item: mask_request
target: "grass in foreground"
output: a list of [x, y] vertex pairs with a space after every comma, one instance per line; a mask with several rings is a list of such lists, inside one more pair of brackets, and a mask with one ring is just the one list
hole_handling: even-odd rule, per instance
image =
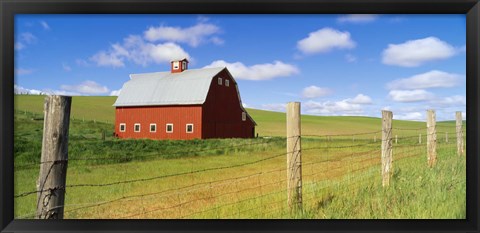
[[[414, 141], [400, 140], [399, 144], [394, 144], [394, 173], [391, 186], [385, 189], [380, 185], [380, 141], [346, 139], [327, 141], [323, 138], [302, 138], [304, 211], [296, 214], [289, 213], [286, 203], [286, 172], [285, 139], [279, 138], [244, 140], [240, 139], [181, 141], [116, 140], [108, 136], [105, 141], [99, 140], [98, 123], [74, 120], [71, 129], [71, 159], [67, 175], [67, 185], [94, 184], [108, 184], [120, 181], [139, 181], [98, 187], [67, 187], [65, 214], [67, 218], [265, 218], [465, 218], [465, 159], [455, 155], [455, 143], [440, 143], [438, 165], [432, 169], [426, 168], [425, 144], [415, 146]], [[15, 194], [35, 190], [35, 182], [38, 175], [38, 165], [15, 170]], [[24, 140], [29, 143], [39, 137], [42, 125], [30, 117], [19, 115], [16, 120], [21, 123], [15, 132], [15, 140]], [[31, 218], [30, 214], [35, 211], [36, 195], [15, 199], [15, 216]], [[36, 156], [29, 157], [29, 146], [19, 146], [15, 166], [35, 161]], [[100, 162], [94, 159], [104, 156], [114, 159]], [[86, 158], [94, 160], [73, 160], [76, 158]], [[104, 124], [106, 129], [112, 125]]]

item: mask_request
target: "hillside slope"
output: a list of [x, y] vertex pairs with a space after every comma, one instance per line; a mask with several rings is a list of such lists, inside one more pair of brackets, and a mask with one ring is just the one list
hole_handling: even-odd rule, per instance
[[[320, 116], [302, 115], [302, 135], [325, 135], [350, 134], [381, 131], [381, 118], [350, 116]], [[71, 116], [76, 119], [94, 120], [104, 122], [112, 123], [115, 118], [115, 114], [113, 104], [116, 100], [116, 96], [74, 96], [72, 100], [72, 109]], [[261, 136], [286, 136], [286, 130], [285, 113], [253, 109], [246, 109], [257, 123], [256, 132]], [[32, 95], [17, 95], [15, 98], [15, 108], [19, 111], [27, 111], [37, 113], [42, 113], [44, 96]], [[398, 128], [420, 128], [425, 127], [425, 122], [420, 122], [394, 120], [393, 127]], [[438, 126], [447, 125], [452, 126], [454, 122], [439, 122]]]

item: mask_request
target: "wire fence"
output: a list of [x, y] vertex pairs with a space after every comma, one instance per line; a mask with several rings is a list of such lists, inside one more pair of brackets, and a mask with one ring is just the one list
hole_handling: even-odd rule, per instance
[[[289, 151], [275, 139], [198, 149], [182, 148], [170, 153], [185, 155], [220, 149], [235, 149], [252, 152], [241, 156], [206, 157], [201, 159], [208, 161], [202, 164], [198, 158], [189, 158], [172, 161], [158, 158], [160, 154], [128, 156], [127, 163], [91, 167], [77, 166], [70, 167], [66, 187], [55, 187], [66, 191], [65, 205], [53, 207], [63, 208], [66, 218], [161, 219], [272, 218], [302, 218], [307, 217], [320, 218], [327, 217], [323, 211], [333, 200], [346, 199], [359, 193], [366, 192], [381, 185], [382, 130], [352, 134], [323, 135], [319, 134], [297, 135], [292, 138], [302, 139], [302, 147]], [[400, 172], [410, 167], [426, 167], [427, 149], [427, 127], [415, 128], [394, 128], [392, 134], [394, 177]], [[304, 211], [300, 213], [293, 213], [287, 202], [287, 171], [292, 168], [286, 164], [286, 155], [301, 151], [302, 202]], [[458, 127], [449, 125], [437, 126], [435, 132], [438, 153], [454, 155], [457, 149], [455, 134]], [[40, 189], [15, 193], [15, 199], [19, 202], [26, 202], [29, 207], [20, 214], [16, 213], [18, 219], [36, 217], [36, 196], [40, 193], [53, 191]], [[68, 161], [45, 161], [38, 163], [22, 164], [14, 167], [20, 171], [28, 167], [38, 167], [43, 164], [50, 164], [51, 168]], [[67, 162], [91, 160], [110, 160], [119, 159], [100, 156], [94, 158], [77, 156]], [[92, 179], [99, 176], [91, 169], [107, 169], [101, 179]], [[248, 148], [264, 148], [264, 150], [249, 150]], [[285, 141], [293, 137], [279, 139]], [[152, 159], [144, 162], [145, 158]]]

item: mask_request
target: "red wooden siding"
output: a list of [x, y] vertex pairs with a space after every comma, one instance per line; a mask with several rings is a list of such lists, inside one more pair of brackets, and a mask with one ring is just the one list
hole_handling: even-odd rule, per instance
[[[240, 106], [240, 101], [238, 97], [235, 81], [230, 76], [226, 69], [225, 69], [213, 78], [206, 101], [203, 106], [202, 116], [203, 134], [203, 138], [249, 138], [254, 137], [254, 124], [247, 115], [246, 121], [242, 121], [242, 113], [243, 111]], [[222, 85], [218, 85], [218, 77], [222, 78]], [[225, 80], [229, 79], [229, 86], [225, 86]]]
[[[202, 138], [202, 123], [201, 119], [202, 115], [202, 109], [201, 105], [182, 106], [179, 105], [175, 106], [151, 106], [129, 107], [116, 107], [115, 132], [119, 138], [140, 138], [163, 139], [187, 139]], [[166, 133], [166, 123], [173, 123], [173, 133]], [[194, 124], [193, 133], [186, 133], [186, 124]], [[134, 132], [134, 124], [140, 123], [141, 127], [140, 132]], [[120, 132], [120, 123], [126, 123], [126, 132]], [[156, 132], [150, 132], [150, 124], [156, 124]]]

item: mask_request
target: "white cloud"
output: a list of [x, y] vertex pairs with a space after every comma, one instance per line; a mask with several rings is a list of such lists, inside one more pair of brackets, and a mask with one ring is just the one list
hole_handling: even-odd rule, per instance
[[65, 91], [69, 91], [76, 92], [83, 94], [91, 95], [92, 94], [104, 94], [109, 92], [108, 88], [97, 83], [93, 81], [88, 80], [78, 85], [61, 85], [61, 89]]
[[445, 72], [436, 70], [433, 70], [428, 72], [412, 76], [408, 78], [395, 80], [387, 84], [387, 89], [422, 89], [431, 88], [448, 87], [452, 87], [458, 85], [461, 80], [462, 75], [450, 73]]
[[261, 109], [266, 110], [281, 112], [285, 112], [287, 104], [279, 103], [273, 103], [271, 104], [265, 104], [261, 105]]
[[425, 119], [425, 115], [419, 112], [408, 112], [410, 113], [398, 114], [393, 113], [393, 119], [404, 120], [420, 121], [424, 121]]
[[202, 22], [200, 22], [195, 25], [187, 28], [175, 27], [163, 26], [155, 27], [151, 27], [146, 31], [144, 33], [144, 38], [150, 42], [161, 41], [175, 42], [182, 43], [186, 43], [193, 47], [196, 47], [202, 43], [209, 41], [218, 44], [224, 41], [217, 37], [209, 37], [219, 33], [221, 28], [213, 24]]
[[34, 71], [30, 69], [17, 68], [19, 69], [15, 69], [15, 74], [18, 75], [27, 75], [32, 73]]
[[125, 61], [131, 61], [142, 66], [146, 66], [151, 63], [155, 63], [157, 64], [177, 59], [190, 58], [190, 55], [186, 52], [177, 44], [169, 42], [161, 44], [155, 44], [144, 41], [140, 36], [132, 35], [124, 39], [123, 44], [113, 44], [108, 51], [101, 51], [92, 56], [90, 60], [94, 62], [99, 66], [124, 67], [125, 65]]
[[378, 17], [378, 15], [372, 14], [348, 14], [350, 15], [345, 15], [338, 18], [337, 21], [341, 23], [367, 23], [375, 21]]
[[442, 98], [437, 99], [433, 101], [432, 100], [432, 104], [442, 107], [456, 107], [465, 106], [466, 104], [466, 97], [461, 95], [453, 95], [455, 96], [450, 96]]
[[271, 63], [258, 64], [250, 66], [247, 66], [240, 62], [229, 63], [223, 60], [217, 60], [208, 65], [202, 68], [221, 67], [227, 67], [228, 69], [236, 79], [253, 80], [268, 80], [280, 77], [285, 77], [300, 73], [297, 67], [293, 65], [284, 63], [280, 61], [275, 61]]
[[30, 89], [26, 88], [16, 85], [14, 85], [14, 93], [17, 94], [39, 95], [64, 95], [68, 96], [81, 95], [81, 94], [76, 92], [72, 92], [61, 90], [44, 89], [42, 90]]
[[37, 41], [37, 37], [33, 35], [33, 34], [29, 32], [24, 32], [26, 33], [21, 33], [20, 36], [20, 40], [28, 44], [32, 44], [36, 42]]
[[393, 90], [389, 92], [389, 96], [393, 101], [400, 102], [417, 102], [431, 100], [434, 96], [433, 94], [424, 90], [420, 89], [418, 90]]
[[37, 37], [32, 34], [33, 33], [28, 32], [24, 32], [19, 35], [18, 38], [15, 38], [14, 49], [17, 50], [21, 50], [26, 48], [28, 44], [33, 44], [37, 42]]
[[328, 101], [322, 102], [312, 101], [308, 101], [303, 104], [306, 113], [311, 114], [320, 115], [324, 115], [339, 116], [337, 115], [349, 116], [353, 115], [357, 116], [361, 115], [365, 115], [364, 112], [363, 105], [371, 104], [372, 100], [370, 97], [363, 94], [359, 94], [353, 98], [349, 98], [338, 101]]
[[451, 45], [435, 37], [428, 37], [423, 39], [411, 40], [401, 44], [389, 44], [387, 48], [383, 51], [383, 55], [382, 62], [388, 65], [393, 65], [405, 67], [416, 67], [421, 65], [427, 62], [438, 60], [446, 59], [456, 54], [457, 50]]
[[352, 63], [357, 61], [357, 59], [354, 55], [350, 54], [346, 54], [345, 57], [346, 61]]
[[349, 99], [349, 102], [355, 104], [370, 104], [372, 103], [372, 99], [368, 96], [363, 94], [358, 94], [357, 96], [352, 99]]
[[19, 42], [15, 42], [14, 47], [15, 50], [21, 50], [25, 48], [26, 47], [23, 43]]
[[90, 60], [94, 62], [99, 66], [103, 66], [120, 67], [124, 67], [125, 65], [123, 61], [123, 58], [113, 52], [109, 52], [101, 51], [91, 57]]
[[63, 90], [58, 90], [46, 89], [42, 91], [42, 94], [55, 95], [72, 96], [79, 96], [84, 95], [84, 94], [76, 92], [67, 91]]
[[181, 48], [181, 47], [174, 43], [170, 43], [158, 44], [157, 45], [151, 44], [146, 44], [144, 48], [148, 50], [146, 60], [141, 53], [138, 58], [134, 52], [132, 60], [137, 60], [137, 63], [142, 64], [148, 63], [150, 59], [156, 63], [169, 62], [172, 60], [176, 60], [186, 58], [190, 59], [190, 55]]
[[302, 93], [302, 97], [307, 98], [315, 98], [325, 96], [330, 94], [333, 92], [332, 90], [328, 88], [320, 87], [312, 85], [303, 89]]
[[111, 91], [109, 95], [112, 96], [119, 96], [121, 92], [121, 89], [117, 90], [115, 90]]
[[333, 49], [349, 49], [353, 48], [357, 45], [351, 38], [350, 33], [346, 31], [344, 32], [340, 31], [330, 28], [322, 28], [322, 29], [309, 33], [308, 37], [301, 40], [297, 42], [297, 47], [303, 54], [307, 54], [324, 53], [329, 51]]
[[226, 42], [224, 40], [218, 37], [213, 37], [209, 40], [216, 45], [222, 45]]
[[40, 23], [42, 27], [46, 30], [50, 30], [50, 27], [45, 21], [41, 21]]
[[309, 101], [304, 104], [306, 113], [320, 115], [362, 115], [363, 111], [362, 106], [359, 104], [351, 103], [349, 99], [338, 101], [331, 101], [321, 102]]
[[62, 67], [64, 71], [70, 72], [72, 69], [68, 64], [64, 63], [62, 63]]
[[87, 67], [90, 65], [86, 60], [80, 59], [76, 59], [75, 62], [78, 66]]
[[14, 93], [17, 94], [31, 94], [36, 95], [43, 94], [43, 92], [39, 90], [32, 89], [28, 89], [17, 85], [15, 83], [14, 88]]

